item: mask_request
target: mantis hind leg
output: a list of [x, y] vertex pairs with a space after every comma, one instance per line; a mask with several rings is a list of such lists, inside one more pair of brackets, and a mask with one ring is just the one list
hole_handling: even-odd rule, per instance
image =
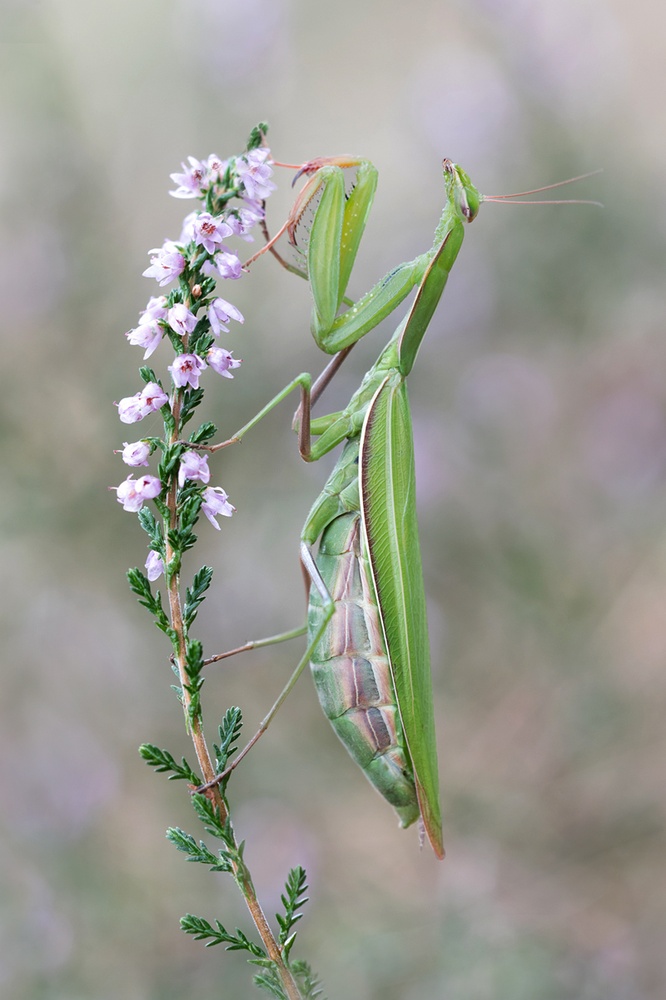
[[[311, 583], [317, 590], [322, 601], [323, 613], [318, 627], [312, 636], [304, 653], [277, 699], [260, 724], [256, 732], [228, 767], [211, 781], [197, 788], [197, 792], [202, 793], [225, 780], [258, 741], [268, 728], [271, 722], [293, 688], [304, 669], [309, 663], [316, 648], [324, 634], [335, 611], [335, 604], [320, 574], [310, 548], [306, 542], [301, 542], [301, 563]], [[212, 658], [208, 662], [213, 662], [246, 650], [263, 647], [293, 638], [303, 634], [307, 631], [307, 625], [297, 629], [261, 640], [257, 640]]]

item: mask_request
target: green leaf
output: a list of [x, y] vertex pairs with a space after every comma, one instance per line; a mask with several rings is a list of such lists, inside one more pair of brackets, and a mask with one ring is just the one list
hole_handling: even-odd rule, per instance
[[[282, 946], [283, 954], [287, 961], [294, 942], [296, 938], [296, 932], [294, 932], [283, 942]], [[300, 915], [295, 919], [300, 919]]]
[[237, 749], [235, 744], [239, 737], [242, 729], [242, 713], [239, 707], [229, 707], [218, 730], [220, 744], [212, 744], [216, 758], [216, 773], [221, 774], [225, 769], [229, 759]]
[[194, 409], [201, 403], [204, 393], [203, 387], [196, 389], [191, 389], [184, 392], [180, 415], [181, 426], [183, 426], [191, 419]]
[[189, 703], [187, 707], [187, 713], [190, 726], [196, 725], [197, 721], [201, 719], [201, 704], [200, 691], [205, 681], [201, 678], [190, 685], [184, 685], [184, 690], [189, 694]]
[[144, 744], [139, 747], [139, 753], [144, 760], [158, 772], [172, 772], [169, 780], [183, 779], [196, 786], [200, 785], [202, 779], [195, 773], [184, 758], [179, 765], [168, 751], [151, 744]]
[[196, 573], [191, 586], [186, 591], [186, 598], [184, 604], [183, 614], [186, 627], [189, 628], [196, 618], [197, 610], [204, 599], [206, 591], [209, 589], [213, 575], [212, 567], [204, 566]]
[[274, 967], [265, 972], [258, 974], [253, 977], [253, 982], [258, 988], [263, 990], [278, 1000], [289, 1000], [285, 992], [278, 974]]
[[184, 449], [182, 444], [177, 443], [173, 443], [166, 446], [163, 451], [163, 456], [159, 466], [159, 475], [162, 482], [165, 483], [173, 473]]
[[161, 528], [156, 520], [149, 507], [144, 506], [136, 513], [140, 524], [144, 531], [153, 539], [159, 534], [161, 540]]
[[[307, 962], [302, 961], [286, 964], [295, 980], [302, 1000], [324, 1000], [318, 977], [316, 977]], [[268, 992], [274, 997], [286, 1000], [286, 996], [276, 964], [267, 960], [251, 959], [250, 964], [262, 966], [263, 970], [254, 977], [255, 985]]]
[[201, 444], [211, 439], [217, 433], [217, 429], [216, 425], [210, 422], [204, 422], [194, 431], [190, 435], [189, 441], [194, 444]]
[[150, 583], [145, 575], [137, 568], [133, 568], [127, 571], [127, 578], [131, 591], [138, 597], [138, 602], [154, 616], [157, 627], [168, 634], [169, 624], [168, 619], [163, 610], [159, 590], [153, 596]]
[[267, 135], [269, 127], [266, 122], [259, 122], [251, 131], [250, 135], [247, 142], [247, 150], [248, 152], [260, 146], [261, 146], [263, 138]]
[[143, 382], [147, 384], [153, 382], [161, 386], [161, 382], [158, 378], [154, 370], [148, 366], [141, 366], [139, 370], [139, 374]]
[[167, 505], [160, 497], [156, 497], [153, 501], [160, 515], [166, 523], [169, 520], [170, 513], [169, 509]]
[[137, 568], [130, 568], [126, 574], [131, 591], [138, 597], [152, 602], [153, 599], [149, 581], [145, 575]]
[[233, 868], [231, 858], [228, 852], [220, 850], [218, 855], [213, 854], [202, 841], [197, 842], [193, 837], [177, 827], [167, 829], [166, 838], [181, 852], [187, 854], [187, 861], [209, 865], [210, 871], [233, 873]]
[[247, 951], [258, 959], [265, 959], [266, 954], [264, 950], [253, 942], [249, 940], [245, 934], [236, 927], [235, 934], [229, 933], [219, 920], [215, 920], [215, 928], [203, 918], [187, 913], [180, 921], [181, 929], [186, 933], [193, 935], [196, 940], [207, 940], [207, 947], [219, 944], [227, 944], [226, 950], [243, 950]]
[[289, 940], [288, 951], [292, 947], [295, 936], [291, 934], [292, 927], [301, 919], [302, 915], [298, 910], [309, 900], [305, 895], [308, 888], [306, 872], [300, 865], [290, 870], [285, 887], [285, 893], [280, 897], [284, 908], [284, 917], [276, 913], [276, 917], [280, 930], [279, 943], [281, 947], [286, 947]]
[[188, 640], [186, 647], [186, 655], [185, 670], [189, 678], [193, 680], [199, 676], [204, 666], [203, 653], [203, 647], [200, 640]]
[[206, 353], [213, 344], [215, 340], [214, 336], [206, 331], [210, 326], [208, 319], [201, 319], [197, 325], [197, 327], [193, 332], [190, 339], [190, 351], [196, 354], [200, 357], [205, 358]]
[[207, 832], [224, 842], [235, 851], [233, 833], [228, 817], [223, 823], [220, 819], [219, 809], [205, 794], [195, 793], [191, 797], [192, 806]]
[[178, 493], [178, 513], [182, 526], [189, 528], [195, 524], [198, 517], [202, 501], [202, 488], [197, 482], [188, 482]]
[[307, 962], [300, 960], [289, 965], [290, 970], [296, 979], [302, 994], [304, 1000], [325, 1000], [322, 989], [320, 988], [321, 984], [319, 977], [315, 975]]

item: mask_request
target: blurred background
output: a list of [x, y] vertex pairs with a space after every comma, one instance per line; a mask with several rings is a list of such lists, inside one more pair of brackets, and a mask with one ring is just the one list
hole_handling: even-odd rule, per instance
[[[314, 3], [298, 0], [155, 0], [92, 5], [76, 0], [3, 0], [0, 36], [2, 391], [2, 696], [0, 710], [0, 992], [12, 1000], [207, 1000], [255, 996], [243, 957], [205, 950], [177, 927], [185, 911], [252, 930], [233, 883], [186, 862], [163, 838], [169, 824], [200, 834], [183, 786], [151, 773], [136, 753], [144, 740], [193, 757], [171, 686], [166, 644], [127, 590], [124, 571], [145, 559], [145, 535], [106, 489], [128, 474], [114, 450], [134, 431], [119, 424], [112, 402], [137, 391], [141, 352], [123, 337], [158, 286], [142, 276], [148, 249], [178, 235], [187, 204], [167, 197], [184, 158], [239, 153], [254, 123], [268, 119], [274, 156], [292, 162], [345, 151], [367, 156], [380, 168], [379, 192], [349, 292], [359, 296], [390, 267], [427, 249], [442, 206], [441, 158], [459, 161], [483, 192], [516, 192], [602, 167], [605, 172], [563, 195], [601, 199], [606, 208], [481, 206], [410, 380], [439, 741], [446, 861], [439, 865], [367, 784], [324, 721], [307, 675], [232, 783], [232, 803], [260, 896], [272, 915], [289, 865], [307, 866], [311, 898], [296, 948], [324, 978], [327, 995], [362, 1000], [660, 1000], [666, 993], [665, 762], [666, 654], [666, 344], [664, 325], [665, 13], [646, 0], [435, 0]], [[300, 527], [336, 456], [309, 468], [300, 462], [289, 427], [293, 407], [287, 402], [237, 447], [215, 459], [213, 481], [224, 486], [239, 512], [216, 533], [203, 523], [196, 560], [216, 567], [213, 595], [199, 617], [208, 653], [297, 625], [304, 614], [297, 548]], [[233, 382], [211, 379], [206, 414], [228, 436], [297, 372], [322, 367], [310, 335], [307, 287], [266, 258], [232, 292], [247, 321], [222, 342], [246, 363]], [[301, 649], [297, 641], [211, 669], [203, 695], [210, 737], [228, 705], [241, 705], [250, 733], [280, 689]], [[352, 354], [327, 402], [342, 406], [391, 330], [390, 320]], [[290, 172], [282, 172], [268, 214], [275, 231], [291, 203]]]

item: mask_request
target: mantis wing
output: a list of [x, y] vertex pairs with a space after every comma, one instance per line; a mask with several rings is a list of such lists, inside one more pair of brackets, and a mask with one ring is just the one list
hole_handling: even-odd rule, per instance
[[360, 485], [362, 518], [400, 716], [412, 765], [420, 811], [426, 833], [436, 855], [443, 857], [433, 702], [425, 599], [415, 506], [415, 477], [411, 419], [405, 381], [397, 372], [386, 377], [372, 400], [363, 427], [360, 450]]

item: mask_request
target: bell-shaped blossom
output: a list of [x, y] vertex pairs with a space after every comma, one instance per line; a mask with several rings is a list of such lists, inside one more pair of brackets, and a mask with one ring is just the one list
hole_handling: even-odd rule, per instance
[[117, 404], [119, 419], [125, 423], [131, 423], [139, 421], [149, 414], [159, 409], [168, 402], [168, 396], [158, 384], [150, 382], [146, 385], [142, 391], [131, 397], [125, 397]]
[[122, 504], [124, 509], [130, 511], [138, 511], [143, 505], [145, 501], [159, 496], [162, 490], [162, 485], [159, 479], [153, 476], [145, 475], [134, 481], [131, 475], [116, 488], [118, 502]]
[[151, 382], [146, 384], [140, 394], [142, 399], [145, 410], [144, 416], [158, 410], [163, 406], [168, 403], [169, 397], [158, 383]]
[[141, 393], [136, 393], [134, 396], [122, 398], [117, 405], [119, 419], [123, 422], [128, 424], [136, 422], [142, 419], [146, 415], [144, 402]]
[[198, 480], [204, 483], [210, 482], [210, 471], [208, 467], [208, 456], [202, 455], [198, 452], [193, 450], [188, 450], [181, 455], [178, 476], [178, 483], [181, 488], [187, 480]]
[[243, 207], [232, 209], [226, 218], [227, 223], [231, 227], [233, 234], [238, 236], [248, 242], [253, 242], [254, 238], [250, 233], [257, 223], [263, 219], [265, 215], [263, 204], [260, 202], [243, 199], [244, 202]]
[[204, 193], [208, 186], [208, 170], [206, 165], [193, 157], [188, 156], [189, 166], [181, 162], [182, 173], [173, 173], [169, 176], [178, 186], [176, 190], [169, 192], [173, 197], [184, 199], [199, 198]]
[[166, 285], [177, 277], [185, 270], [186, 262], [181, 247], [172, 241], [167, 240], [161, 248], [154, 248], [148, 252], [151, 256], [151, 265], [143, 272], [143, 276], [154, 277], [160, 286]]
[[168, 310], [167, 319], [169, 325], [180, 337], [184, 337], [193, 331], [197, 323], [197, 318], [187, 307], [184, 303], [177, 303]]
[[241, 262], [238, 256], [228, 251], [222, 251], [215, 254], [212, 261], [208, 260], [204, 261], [201, 270], [206, 276], [215, 277], [217, 272], [223, 279], [236, 279], [240, 277], [242, 273], [242, 267]]
[[148, 302], [145, 309], [140, 315], [140, 325], [149, 323], [155, 320], [165, 319], [167, 314], [167, 299], [165, 295], [151, 297]]
[[208, 308], [207, 316], [210, 322], [212, 332], [215, 336], [219, 336], [221, 331], [229, 332], [229, 328], [225, 324], [232, 319], [240, 323], [244, 323], [244, 317], [236, 307], [222, 298], [218, 297], [212, 301]]
[[157, 320], [146, 322], [142, 321], [139, 326], [127, 332], [126, 335], [128, 342], [132, 345], [145, 347], [144, 360], [150, 357], [160, 344], [163, 336], [163, 330], [160, 324]]
[[228, 502], [228, 496], [224, 490], [220, 487], [208, 487], [202, 494], [203, 500], [201, 508], [206, 516], [216, 529], [220, 531], [220, 526], [215, 519], [218, 516], [224, 516], [229, 517], [234, 513], [236, 509], [232, 504]]
[[192, 224], [193, 238], [196, 244], [203, 246], [209, 254], [213, 254], [222, 248], [224, 239], [233, 235], [233, 228], [220, 216], [213, 217], [209, 212], [202, 212], [195, 217]]
[[152, 549], [149, 553], [145, 563], [146, 575], [148, 580], [153, 582], [159, 578], [164, 572], [164, 564], [160, 555]]
[[131, 443], [124, 442], [122, 454], [122, 458], [125, 463], [134, 467], [149, 465], [148, 459], [151, 453], [151, 448], [149, 444], [143, 440]]
[[189, 385], [194, 389], [199, 388], [199, 378], [201, 373], [206, 367], [206, 362], [196, 354], [179, 354], [174, 360], [174, 364], [167, 367], [170, 372], [175, 386], [179, 388]]
[[237, 159], [236, 164], [236, 173], [243, 184], [248, 198], [252, 200], [265, 200], [277, 186], [270, 180], [273, 172], [267, 161], [270, 155], [270, 150], [266, 147], [260, 147], [250, 151]]
[[251, 231], [265, 216], [265, 211], [262, 203], [254, 200], [244, 199], [244, 206], [239, 209], [239, 216], [241, 224], [241, 233], [239, 234], [245, 241], [252, 242], [255, 238], [251, 235]]
[[207, 353], [206, 359], [211, 368], [219, 374], [227, 378], [234, 378], [229, 369], [234, 369], [240, 366], [242, 362], [240, 359], [234, 359], [231, 352], [219, 347], [211, 347]]
[[221, 181], [228, 166], [228, 160], [222, 160], [215, 154], [210, 154], [206, 162], [209, 177], [214, 181]]

